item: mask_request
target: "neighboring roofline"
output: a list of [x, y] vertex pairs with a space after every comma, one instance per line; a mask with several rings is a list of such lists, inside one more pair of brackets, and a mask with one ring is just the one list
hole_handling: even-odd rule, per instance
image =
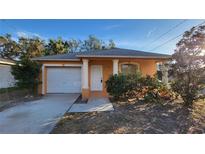
[[7, 65], [15, 65], [15, 63], [14, 62], [10, 62], [2, 61], [0, 59], [0, 64]]
[[98, 57], [103, 58], [139, 58], [150, 59], [154, 58], [159, 59], [170, 59], [171, 57], [171, 55], [163, 56], [126, 56], [112, 55], [106, 55], [108, 56], [104, 55], [76, 55], [76, 57], [85, 58], [86, 57], [87, 58], [91, 57], [90, 58], [94, 57], [95, 58], [100, 58]]
[[42, 59], [34, 58], [30, 60], [39, 61], [80, 61], [80, 59]]

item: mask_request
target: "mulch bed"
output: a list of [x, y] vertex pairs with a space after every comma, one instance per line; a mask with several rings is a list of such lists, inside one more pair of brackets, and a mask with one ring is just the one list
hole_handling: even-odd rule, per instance
[[30, 89], [24, 89], [16, 87], [9, 87], [11, 88], [6, 88], [0, 89], [0, 112], [6, 109], [20, 104], [25, 103], [29, 101], [32, 101], [37, 100], [41, 98], [41, 96], [37, 95], [38, 96], [34, 96], [32, 90]]
[[129, 103], [117, 102], [113, 103], [115, 109], [114, 111], [106, 112], [79, 113], [69, 113], [65, 114], [61, 121], [56, 126], [51, 133], [57, 133], [64, 134], [68, 133], [75, 134], [83, 134], [87, 133], [96, 134], [113, 134], [111, 133], [119, 134], [123, 133], [128, 134], [164, 134], [187, 133], [205, 133], [205, 101], [200, 101], [196, 103], [192, 110], [186, 107], [184, 107], [180, 101], [176, 102], [167, 102], [163, 104], [143, 103], [145, 102], [141, 101], [136, 103]]

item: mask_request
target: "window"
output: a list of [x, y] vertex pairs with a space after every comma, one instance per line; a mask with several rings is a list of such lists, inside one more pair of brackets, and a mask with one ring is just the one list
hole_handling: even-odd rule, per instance
[[137, 73], [139, 69], [137, 64], [122, 64], [121, 67], [122, 74], [136, 74]]

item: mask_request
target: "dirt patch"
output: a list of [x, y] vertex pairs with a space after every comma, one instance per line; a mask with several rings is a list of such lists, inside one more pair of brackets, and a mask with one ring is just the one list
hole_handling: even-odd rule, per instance
[[0, 93], [0, 111], [2, 111], [13, 106], [17, 106], [16, 105], [24, 103], [30, 101], [37, 100], [41, 98], [41, 96], [33, 96], [32, 92], [30, 90], [24, 89], [19, 90], [19, 89], [17, 90], [10, 91], [8, 92]]
[[10, 101], [18, 99], [23, 98], [26, 96], [32, 95], [32, 94], [31, 90], [25, 89], [18, 89], [12, 88], [14, 89], [8, 89], [8, 91], [4, 90], [4, 92], [1, 92], [0, 95], [0, 102]]
[[114, 133], [119, 134], [123, 133], [130, 134], [142, 133], [151, 134], [163, 134], [186, 133], [205, 133], [205, 101], [197, 102], [193, 110], [191, 110], [181, 104], [180, 101], [176, 102], [169, 102], [162, 104], [145, 103], [141, 101], [136, 103], [113, 103], [115, 109], [114, 111], [104, 112], [80, 113], [69, 113], [65, 114], [61, 121], [57, 125], [51, 133], [66, 133], [83, 134], [85, 133], [110, 134]]
[[41, 96], [35, 96], [37, 97], [31, 96], [24, 96], [26, 97], [17, 99], [4, 102], [0, 102], [0, 112], [8, 108], [21, 104], [31, 101], [37, 100], [41, 99]]

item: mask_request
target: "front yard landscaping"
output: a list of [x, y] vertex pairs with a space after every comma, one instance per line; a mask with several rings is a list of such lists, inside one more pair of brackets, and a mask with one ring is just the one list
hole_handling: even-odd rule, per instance
[[65, 114], [61, 121], [56, 126], [51, 133], [58, 133], [62, 134], [66, 133], [75, 134], [89, 133], [94, 134], [112, 134], [110, 133], [119, 134], [123, 133], [128, 134], [133, 134], [137, 133], [148, 134], [156, 134], [185, 133], [205, 133], [205, 105], [204, 100], [197, 101], [191, 110], [190, 108], [184, 106], [182, 101], [178, 101], [172, 102], [167, 102], [162, 104], [156, 103], [139, 101], [132, 103], [117, 102], [113, 102], [115, 110], [110, 112], [101, 112], [79, 113], [69, 113]]
[[51, 133], [78, 133], [109, 134], [113, 133], [118, 134], [124, 133], [127, 134], [155, 134], [200, 133], [205, 133], [205, 99], [193, 99], [191, 103], [188, 105], [184, 102], [184, 98], [177, 94], [153, 77], [148, 76], [144, 77], [137, 74], [132, 74], [126, 75], [120, 74], [111, 76], [106, 83], [107, 89], [114, 107], [114, 111], [106, 112], [75, 113], [66, 113], [64, 116]]

